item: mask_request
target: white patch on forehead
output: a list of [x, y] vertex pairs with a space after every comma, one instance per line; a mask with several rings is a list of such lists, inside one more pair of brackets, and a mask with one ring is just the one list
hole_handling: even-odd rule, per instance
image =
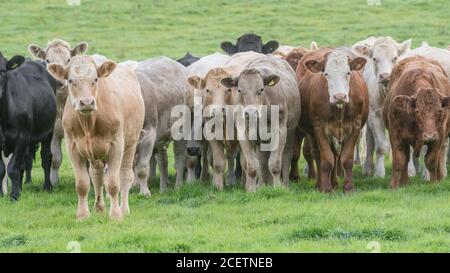
[[342, 72], [345, 67], [349, 68], [347, 54], [341, 51], [334, 51], [328, 55], [327, 61], [325, 69], [328, 73], [333, 73], [333, 72], [337, 73]]

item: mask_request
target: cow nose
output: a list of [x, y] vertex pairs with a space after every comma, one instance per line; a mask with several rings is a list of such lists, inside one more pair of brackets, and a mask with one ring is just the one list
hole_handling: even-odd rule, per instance
[[390, 78], [390, 74], [388, 73], [383, 73], [379, 75], [379, 82], [384, 85], [385, 85], [386, 87], [389, 82]]
[[334, 95], [334, 98], [337, 104], [338, 102], [339, 104], [345, 102], [345, 101], [347, 97], [347, 95], [343, 93], [338, 93]]
[[195, 156], [199, 155], [200, 149], [197, 147], [188, 147], [187, 150], [187, 154], [190, 156]]
[[435, 133], [425, 133], [423, 134], [423, 138], [425, 143], [432, 142], [436, 141], [438, 136], [437, 137], [437, 132], [433, 132]]
[[92, 98], [82, 98], [84, 99], [80, 99], [80, 105], [83, 107], [93, 106], [94, 104], [94, 99]]

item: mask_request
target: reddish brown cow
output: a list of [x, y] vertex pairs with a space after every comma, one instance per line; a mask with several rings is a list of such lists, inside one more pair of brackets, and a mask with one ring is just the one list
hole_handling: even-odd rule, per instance
[[297, 75], [301, 80], [299, 84], [299, 90], [301, 95], [302, 109], [300, 127], [303, 132], [311, 136], [314, 157], [318, 171], [317, 186], [321, 191], [328, 192], [338, 187], [337, 171], [338, 167], [342, 167], [345, 173], [344, 192], [353, 191], [353, 183], [352, 174], [354, 149], [361, 130], [368, 118], [368, 94], [367, 87], [359, 70], [363, 68], [366, 62], [364, 58], [354, 57], [348, 49], [342, 48], [340, 49], [320, 49], [306, 54], [300, 61], [297, 71]]
[[408, 183], [409, 179], [407, 169], [410, 153], [409, 145], [413, 147], [415, 155], [419, 156], [422, 146], [427, 145], [427, 152], [425, 156], [425, 164], [430, 173], [430, 181], [442, 180], [444, 173], [444, 157], [445, 151], [444, 146], [450, 131], [449, 109], [450, 105], [450, 86], [447, 75], [441, 65], [436, 61], [419, 56], [406, 58], [398, 63], [393, 70], [383, 110], [383, 119], [388, 128], [393, 157], [393, 167], [390, 185], [394, 189], [401, 185]]

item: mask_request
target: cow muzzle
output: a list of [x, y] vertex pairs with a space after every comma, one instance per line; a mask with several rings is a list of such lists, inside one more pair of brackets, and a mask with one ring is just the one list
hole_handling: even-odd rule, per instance
[[385, 88], [387, 88], [388, 85], [390, 80], [390, 74], [386, 73], [383, 73], [379, 75], [379, 84], [380, 84]]
[[80, 99], [77, 104], [76, 110], [81, 114], [85, 115], [89, 115], [91, 113], [96, 110], [96, 102], [94, 98], [92, 97], [87, 97]]
[[335, 105], [340, 109], [347, 103], [349, 102], [349, 99], [347, 94], [343, 93], [338, 93], [333, 95], [331, 103], [337, 104]]
[[422, 136], [424, 143], [428, 144], [431, 143], [432, 143], [438, 140], [438, 136], [437, 132], [432, 132], [434, 133], [423, 133], [423, 136]]

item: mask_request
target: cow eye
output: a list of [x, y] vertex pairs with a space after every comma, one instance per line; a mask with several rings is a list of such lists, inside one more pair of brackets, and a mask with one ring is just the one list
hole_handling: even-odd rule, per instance
[[350, 76], [351, 74], [351, 72], [348, 72], [347, 75]]
[[46, 59], [46, 63], [50, 63], [49, 59]]
[[208, 89], [206, 89], [206, 92], [209, 94], [211, 91]]
[[237, 93], [241, 93], [241, 90], [240, 89], [236, 90], [239, 92]]
[[324, 76], [327, 77], [328, 75], [328, 73], [324, 73]]
[[231, 88], [230, 88], [226, 90], [229, 92], [231, 92]]
[[70, 58], [66, 61], [69, 62], [70, 62], [71, 59]]
[[373, 61], [376, 62], [378, 60], [375, 58], [373, 58]]
[[393, 62], [396, 62], [398, 58], [399, 57], [395, 57], [393, 60]]
[[98, 77], [97, 79], [96, 77], [94, 81], [97, 82], [98, 81]]
[[72, 84], [74, 82], [70, 79], [68, 80], [69, 84]]

